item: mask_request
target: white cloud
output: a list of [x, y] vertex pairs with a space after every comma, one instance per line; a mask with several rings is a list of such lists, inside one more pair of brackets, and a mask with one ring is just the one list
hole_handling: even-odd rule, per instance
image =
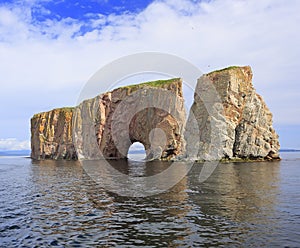
[[10, 138], [6, 139], [0, 139], [0, 151], [15, 150], [29, 150], [30, 148], [30, 142], [28, 141], [20, 141], [14, 138]]
[[[300, 1], [294, 0], [220, 0], [195, 2], [186, 0], [162, 0], [154, 2], [140, 13], [125, 13], [121, 15], [90, 15], [90, 19], [85, 21], [68, 18], [38, 22], [32, 18], [31, 7], [39, 1], [30, 1], [22, 7], [14, 5], [0, 7], [0, 68], [1, 82], [0, 104], [7, 107], [0, 110], [3, 119], [7, 111], [18, 113], [29, 110], [21, 107], [24, 102], [35, 105], [35, 111], [62, 106], [62, 104], [74, 105], [77, 97], [72, 89], [80, 89], [90, 76], [102, 66], [121, 56], [138, 52], [151, 51], [170, 53], [189, 60], [205, 72], [231, 65], [251, 65], [254, 72], [254, 84], [260, 94], [265, 98], [273, 113], [276, 123], [300, 123], [299, 95], [294, 92], [300, 92], [298, 81], [298, 68], [300, 68], [300, 38], [298, 25], [300, 21]], [[21, 104], [16, 107], [6, 105], [7, 94]], [[9, 130], [9, 126], [2, 126], [0, 121], [0, 136], [13, 135], [14, 130], [7, 134], [1, 130]], [[55, 97], [53, 92], [60, 92], [64, 99], [52, 101]], [[28, 112], [28, 119], [24, 120], [24, 130], [28, 131], [28, 120], [33, 113]], [[277, 107], [282, 104], [281, 94], [285, 95], [284, 108]], [[71, 99], [66, 103], [65, 99]]]

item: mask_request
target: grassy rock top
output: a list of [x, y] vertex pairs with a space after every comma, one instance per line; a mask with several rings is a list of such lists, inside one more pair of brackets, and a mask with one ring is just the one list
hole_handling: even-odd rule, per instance
[[[238, 66], [231, 66], [221, 69], [217, 70], [207, 73], [207, 75], [211, 75], [211, 74], [223, 72], [231, 70], [238, 69], [240, 70], [242, 67]], [[247, 65], [246, 67], [248, 67]]]
[[136, 84], [120, 87], [121, 88], [134, 88], [146, 86], [155, 87], [162, 87], [164, 85], [173, 83], [178, 81], [182, 79], [179, 78], [171, 78], [173, 79], [160, 80], [144, 82], [145, 83]]

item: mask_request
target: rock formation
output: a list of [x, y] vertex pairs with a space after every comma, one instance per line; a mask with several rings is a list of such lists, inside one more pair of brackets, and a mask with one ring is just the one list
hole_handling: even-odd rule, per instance
[[163, 80], [118, 88], [114, 90], [84, 101], [75, 108], [62, 108], [34, 115], [31, 121], [31, 142], [32, 150], [31, 157], [35, 159], [49, 158], [54, 159], [115, 159], [126, 158], [130, 145], [135, 142], [140, 142], [144, 145], [148, 159], [158, 159], [165, 160], [185, 158], [191, 160], [249, 159], [260, 160], [271, 160], [279, 158], [278, 153], [279, 147], [278, 136], [272, 126], [272, 115], [261, 96], [256, 93], [252, 83], [252, 76], [251, 67], [231, 67], [203, 75], [198, 81], [194, 97], [194, 101], [187, 122], [185, 120], [185, 113], [181, 79]]
[[250, 66], [244, 67], [231, 67], [203, 75], [198, 81], [194, 97], [194, 102], [191, 109], [186, 129], [187, 154], [191, 159], [202, 160], [237, 159], [261, 159], [270, 160], [279, 158], [278, 152], [279, 148], [278, 136], [272, 126], [272, 115], [261, 96], [256, 93], [252, 83], [252, 72]]
[[73, 108], [62, 108], [58, 109], [55, 109], [51, 111], [37, 114], [34, 115], [31, 120], [31, 157], [35, 159], [43, 159], [47, 158], [52, 159], [77, 159], [77, 157], [72, 137], [72, 126]]
[[[69, 154], [60, 144], [65, 147], [67, 143], [70, 149], [76, 147], [77, 154], [79, 159], [97, 159], [101, 158], [110, 159], [115, 159], [126, 158], [130, 145], [135, 142], [140, 142], [144, 145], [148, 159], [156, 159], [169, 160], [183, 153], [184, 146], [183, 133], [185, 118], [184, 101], [182, 95], [182, 83], [181, 79], [173, 79], [169, 80], [163, 80], [124, 87], [99, 95], [92, 99], [85, 100], [77, 107], [69, 112], [57, 110], [35, 115], [32, 119], [31, 124], [32, 140], [32, 158], [38, 159], [43, 158], [70, 158], [73, 153]], [[73, 113], [73, 123], [71, 123], [72, 115]], [[64, 127], [63, 132], [61, 127]]]
[[102, 94], [92, 99], [87, 100], [81, 103], [76, 109], [74, 120], [74, 133], [76, 137], [76, 145], [79, 158], [92, 159], [103, 157], [107, 159], [111, 158], [115, 159], [126, 158], [130, 145], [135, 142], [143, 143], [148, 159], [155, 158], [169, 160], [182, 153], [184, 148], [183, 133], [183, 129], [185, 122], [185, 116], [184, 103], [182, 95], [182, 84], [181, 79], [171, 79], [118, 88], [110, 92]]

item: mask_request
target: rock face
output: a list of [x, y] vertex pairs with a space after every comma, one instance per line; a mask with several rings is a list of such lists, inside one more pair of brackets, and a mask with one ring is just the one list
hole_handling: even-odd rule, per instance
[[74, 134], [76, 138], [76, 146], [79, 158], [92, 159], [98, 158], [115, 159], [126, 158], [130, 146], [135, 142], [139, 142], [144, 145], [146, 153], [148, 159], [156, 159], [169, 160], [182, 153], [184, 148], [183, 132], [185, 121], [185, 116], [184, 101], [182, 95], [182, 84], [181, 79], [171, 79], [173, 80], [158, 81], [125, 87], [122, 87], [107, 93], [102, 94], [92, 99], [87, 100], [83, 102], [76, 108], [74, 118]]
[[279, 159], [278, 153], [279, 149], [278, 136], [272, 126], [272, 115], [261, 96], [256, 93], [252, 83], [252, 72], [250, 67], [232, 67], [206, 74], [199, 79], [195, 92], [193, 105], [186, 123], [181, 79], [162, 80], [119, 88], [84, 101], [75, 108], [62, 108], [34, 115], [31, 121], [31, 157], [35, 159], [49, 158], [54, 159], [117, 159], [126, 158], [130, 146], [135, 142], [140, 142], [144, 145], [148, 159], [158, 159], [165, 160], [185, 158], [191, 160], [249, 159], [268, 160]]
[[187, 153], [190, 159], [207, 160], [231, 159], [235, 158], [248, 159], [261, 159], [270, 160], [279, 158], [278, 152], [279, 148], [278, 136], [272, 126], [272, 115], [261, 96], [256, 93], [252, 83], [252, 72], [250, 66], [244, 67], [231, 67], [203, 75], [198, 81], [193, 103], [187, 125], [185, 134], [187, 145]]
[[182, 83], [181, 79], [172, 79], [170, 80], [163, 80], [125, 87], [122, 87], [100, 95], [94, 98], [83, 101], [80, 105], [73, 109], [59, 109], [48, 112], [35, 115], [31, 120], [32, 144], [32, 152], [31, 157], [35, 159], [48, 158], [58, 159], [63, 158], [75, 158], [75, 148], [79, 159], [97, 159], [101, 158], [110, 159], [115, 159], [126, 158], [131, 144], [135, 142], [141, 142], [144, 146], [148, 159], [156, 159], [169, 160], [183, 153], [185, 144], [183, 137], [183, 133], [185, 121], [185, 116], [184, 101], [182, 95]]
[[47, 112], [40, 113], [33, 116], [31, 120], [31, 157], [35, 159], [43, 159], [47, 158], [54, 159], [77, 159], [77, 157], [72, 137], [72, 126], [73, 108], [62, 108], [60, 109], [55, 109], [51, 111]]

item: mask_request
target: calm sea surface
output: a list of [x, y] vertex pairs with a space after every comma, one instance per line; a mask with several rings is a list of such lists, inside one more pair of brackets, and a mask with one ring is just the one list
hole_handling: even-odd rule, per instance
[[[16, 157], [0, 157], [0, 247], [134, 247], [138, 246], [151, 247], [300, 247], [300, 153], [282, 153], [283, 160], [279, 162], [265, 163], [236, 163], [220, 164], [209, 179], [202, 183], [197, 180], [203, 164], [195, 165], [187, 176], [171, 189], [161, 194], [143, 198], [123, 197], [99, 187], [86, 173], [79, 162], [57, 161], [47, 161], [35, 162], [28, 158]], [[153, 162], [148, 164], [120, 162], [114, 166], [121, 171], [139, 176], [161, 170], [169, 164], [158, 162]]]

